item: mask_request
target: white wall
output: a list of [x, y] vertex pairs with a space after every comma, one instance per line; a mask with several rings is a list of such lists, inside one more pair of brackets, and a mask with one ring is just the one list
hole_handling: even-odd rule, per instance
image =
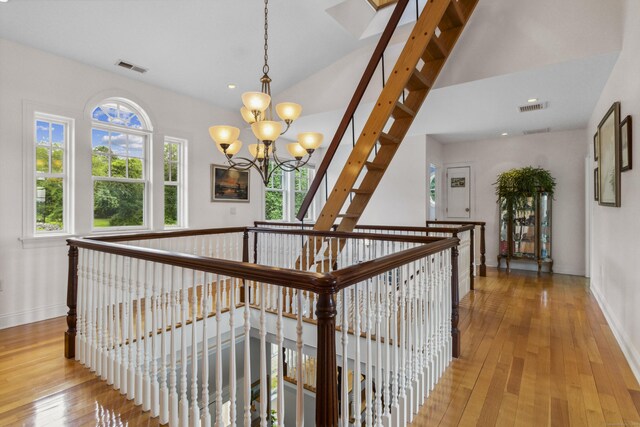
[[584, 140], [592, 153], [592, 137], [599, 122], [613, 102], [620, 101], [622, 119], [627, 115], [633, 116], [633, 131], [635, 156], [633, 169], [621, 174], [621, 208], [599, 207], [596, 202], [590, 201], [591, 215], [591, 288], [608, 320], [637, 378], [640, 379], [640, 299], [640, 279], [636, 269], [640, 258], [640, 248], [637, 239], [640, 234], [640, 168], [637, 139], [640, 138], [640, 81], [637, 76], [640, 65], [640, 27], [637, 23], [637, 18], [640, 14], [640, 3], [634, 0], [627, 0], [625, 4], [624, 38], [622, 52], [590, 120], [587, 134]]
[[[155, 182], [162, 181], [162, 134], [188, 139], [189, 226], [196, 228], [218, 226], [246, 225], [262, 216], [262, 186], [256, 173], [252, 174], [250, 203], [210, 203], [209, 163], [222, 163], [222, 157], [208, 136], [208, 127], [213, 124], [237, 124], [237, 114], [214, 107], [204, 102], [120, 76], [5, 40], [0, 39], [0, 142], [3, 154], [0, 158], [0, 224], [0, 328], [65, 314], [67, 261], [64, 240], [43, 248], [23, 249], [21, 242], [23, 210], [22, 187], [23, 103], [28, 102], [43, 106], [47, 113], [72, 115], [76, 120], [76, 169], [75, 178], [77, 189], [75, 206], [77, 234], [89, 234], [91, 222], [90, 122], [84, 114], [91, 108], [90, 101], [100, 96], [124, 96], [142, 105], [150, 115], [154, 126], [154, 161], [156, 165]], [[155, 185], [153, 207], [155, 228], [162, 227], [162, 185]], [[230, 214], [231, 208], [236, 208], [236, 215]]]
[[510, 137], [502, 137], [483, 141], [443, 144], [443, 156], [447, 164], [468, 163], [472, 168], [472, 219], [487, 222], [486, 235], [486, 247], [487, 265], [496, 266], [498, 247], [498, 214], [494, 185], [498, 174], [515, 167], [533, 166], [547, 168], [556, 179], [557, 184], [552, 216], [552, 256], [554, 260], [554, 272], [584, 276], [584, 159], [587, 154], [583, 142], [586, 136], [585, 130], [572, 131]]

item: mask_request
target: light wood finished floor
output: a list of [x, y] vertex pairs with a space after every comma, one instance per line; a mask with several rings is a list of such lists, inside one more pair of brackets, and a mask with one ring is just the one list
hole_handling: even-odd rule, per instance
[[[506, 274], [489, 271], [489, 277], [476, 280], [476, 292], [463, 300], [461, 310], [462, 358], [453, 363], [414, 422], [419, 426], [440, 425], [589, 426], [640, 426], [640, 388], [593, 297], [588, 292], [585, 279], [570, 276], [517, 273]], [[63, 359], [62, 335], [66, 327], [63, 317], [0, 331], [0, 426], [44, 425], [59, 426], [104, 425], [154, 426], [158, 423], [76, 362]]]
[[640, 388], [596, 301], [589, 291], [587, 279], [574, 276], [527, 273], [490, 270], [487, 277], [476, 280], [476, 290], [461, 302], [462, 357], [451, 364], [415, 420], [414, 425], [421, 426], [640, 426]]

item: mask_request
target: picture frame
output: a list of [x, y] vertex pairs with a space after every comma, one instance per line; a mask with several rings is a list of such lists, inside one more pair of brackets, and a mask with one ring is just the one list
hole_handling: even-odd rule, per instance
[[599, 124], [597, 134], [598, 134], [599, 152], [598, 169], [599, 175], [598, 202], [600, 206], [617, 207], [621, 206], [620, 175], [620, 155], [621, 151], [620, 142], [620, 102], [615, 102], [609, 109]]
[[632, 169], [632, 120], [631, 116], [627, 115], [620, 125], [620, 137], [621, 141], [620, 146], [621, 153], [620, 154], [620, 171], [623, 172]]
[[594, 201], [598, 201], [599, 199], [599, 179], [598, 168], [597, 166], [594, 170]]
[[598, 134], [597, 131], [594, 135], [593, 139], [594, 157], [594, 161], [598, 161], [599, 155], [598, 156], [599, 150], [599, 145]]
[[250, 200], [250, 171], [239, 171], [223, 165], [211, 164], [211, 202], [235, 202], [248, 203]]

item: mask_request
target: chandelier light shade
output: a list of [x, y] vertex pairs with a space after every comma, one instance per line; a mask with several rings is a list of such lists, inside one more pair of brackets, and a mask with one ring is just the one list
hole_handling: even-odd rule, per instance
[[276, 105], [276, 111], [279, 118], [287, 123], [290, 123], [297, 119], [300, 115], [302, 110], [302, 106], [298, 104], [291, 102], [284, 102]]
[[282, 128], [282, 123], [275, 121], [259, 121], [252, 124], [251, 128], [256, 138], [261, 141], [267, 143], [275, 142], [278, 137], [280, 136]]
[[307, 150], [303, 148], [300, 144], [296, 142], [297, 143], [291, 143], [287, 144], [287, 149], [291, 156], [297, 160], [301, 160], [306, 154], [307, 156]]
[[249, 144], [248, 149], [251, 155], [256, 159], [260, 161], [264, 160], [265, 156], [265, 151], [267, 155], [271, 155], [272, 153], [272, 147], [270, 146], [265, 150], [265, 145], [263, 144]]
[[298, 133], [298, 143], [307, 151], [311, 150], [312, 151], [316, 149], [321, 145], [323, 140], [323, 136], [321, 133], [313, 132]]
[[218, 125], [220, 126], [213, 126], [209, 128], [209, 133], [211, 137], [216, 143], [220, 145], [224, 148], [224, 144], [228, 146], [238, 139], [240, 133], [240, 129], [232, 126]]
[[244, 92], [241, 97], [243, 105], [240, 110], [242, 118], [250, 126], [257, 143], [246, 146], [252, 158], [237, 157], [243, 145], [239, 139], [241, 129], [231, 126], [213, 126], [209, 128], [209, 132], [217, 147], [226, 157], [230, 170], [248, 170], [253, 168], [258, 171], [265, 185], [267, 185], [273, 173], [279, 169], [286, 172], [292, 172], [309, 163], [312, 153], [322, 144], [323, 134], [315, 132], [307, 132], [298, 134], [298, 141], [287, 144], [286, 149], [291, 159], [280, 159], [277, 154], [277, 141], [279, 137], [287, 132], [294, 121], [300, 117], [302, 110], [302, 105], [292, 102], [282, 102], [275, 105], [276, 114], [274, 116], [269, 73], [268, 54], [268, 0], [264, 0], [264, 63], [260, 80], [261, 88], [260, 92]]
[[248, 123], [249, 124], [256, 122], [256, 118], [252, 112], [245, 107], [241, 107], [240, 112], [244, 121]]
[[246, 92], [242, 94], [242, 101], [246, 109], [252, 112], [263, 112], [269, 107], [271, 99], [270, 95], [262, 92]]

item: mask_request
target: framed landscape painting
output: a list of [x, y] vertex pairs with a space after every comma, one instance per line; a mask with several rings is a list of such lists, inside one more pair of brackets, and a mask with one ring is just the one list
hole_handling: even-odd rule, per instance
[[620, 155], [621, 151], [620, 138], [620, 103], [616, 102], [610, 108], [598, 126], [599, 158], [598, 162], [599, 182], [599, 205], [616, 207], [620, 207]]
[[226, 166], [211, 164], [211, 202], [249, 202], [249, 171], [239, 171], [230, 169]]
[[620, 126], [621, 150], [621, 171], [626, 171], [632, 169], [632, 121], [631, 116], [627, 116], [622, 122]]

